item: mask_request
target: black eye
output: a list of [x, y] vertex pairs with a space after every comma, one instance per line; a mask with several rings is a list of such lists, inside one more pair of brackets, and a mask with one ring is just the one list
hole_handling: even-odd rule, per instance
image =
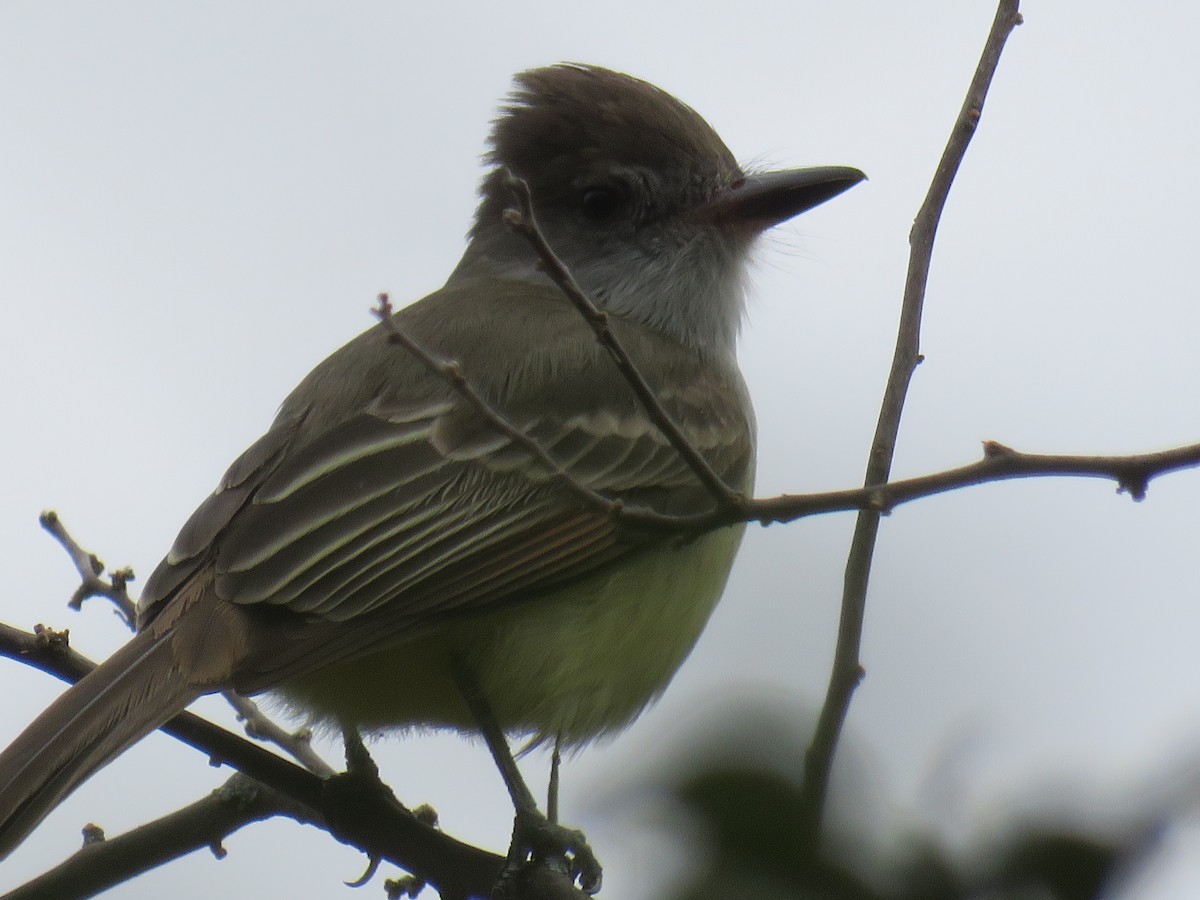
[[584, 190], [581, 199], [581, 209], [585, 218], [593, 222], [602, 222], [610, 219], [620, 212], [624, 204], [624, 198], [620, 191], [612, 187], [604, 186], [595, 186]]

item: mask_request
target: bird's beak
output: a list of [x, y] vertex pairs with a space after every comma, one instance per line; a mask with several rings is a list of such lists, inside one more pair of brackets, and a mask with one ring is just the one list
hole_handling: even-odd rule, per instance
[[852, 167], [829, 166], [786, 170], [746, 175], [692, 212], [700, 219], [731, 226], [737, 229], [757, 233], [819, 205], [866, 179], [864, 172]]

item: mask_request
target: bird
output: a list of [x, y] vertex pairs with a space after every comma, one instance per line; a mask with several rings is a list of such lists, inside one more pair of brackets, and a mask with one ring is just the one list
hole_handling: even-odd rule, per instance
[[[753, 408], [735, 356], [751, 249], [762, 232], [845, 191], [866, 177], [854, 167], [830, 166], [763, 172], [744, 170], [712, 127], [689, 106], [649, 82], [595, 65], [562, 63], [521, 72], [492, 126], [479, 202], [463, 256], [442, 288], [391, 315], [324, 359], [287, 396], [267, 431], [236, 459], [190, 518], [143, 588], [135, 637], [50, 705], [0, 756], [0, 859], [9, 854], [77, 785], [203, 694], [226, 690], [272, 694], [312, 721], [357, 733], [426, 726], [482, 735], [503, 769], [510, 737], [577, 748], [625, 728], [662, 693], [695, 644], [724, 588], [745, 527], [738, 523], [687, 537], [644, 525], [621, 509], [684, 517], [712, 512], [721, 501], [660, 425], [525, 237], [510, 227], [514, 178], [524, 185], [541, 234], [596, 308], [678, 433], [732, 493], [752, 492], [756, 446]], [[483, 407], [393, 340], [395, 330], [460, 373]]]

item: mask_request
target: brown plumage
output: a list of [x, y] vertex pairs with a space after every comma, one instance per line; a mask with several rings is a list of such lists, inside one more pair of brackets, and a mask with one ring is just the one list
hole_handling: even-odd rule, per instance
[[[683, 544], [633, 527], [579, 498], [376, 326], [320, 363], [287, 398], [269, 431], [232, 464], [215, 493], [198, 508], [144, 588], [137, 638], [56, 701], [0, 757], [0, 857], [7, 853], [79, 782], [205, 692], [275, 690], [315, 719], [368, 728], [421, 725], [474, 729], [457, 676], [467, 669], [505, 730], [580, 744], [626, 724], [660, 693], [693, 645], [722, 589], [742, 532], [732, 527]], [[765, 191], [752, 187], [712, 129], [684, 104], [644, 82], [600, 69], [570, 65], [526, 72], [494, 130], [491, 160], [528, 178], [546, 233], [588, 290], [612, 314], [611, 325], [671, 416], [731, 488], [750, 490], [754, 463], [754, 417], [733, 354], [743, 261], [753, 233], [847, 188], [862, 176], [852, 170], [800, 170]], [[714, 500], [644, 411], [592, 332], [500, 219], [506, 196], [495, 173], [487, 177], [470, 246], [444, 288], [396, 314], [396, 324], [430, 352], [458, 361], [466, 377], [495, 409], [535, 440], [579, 483], [627, 504], [681, 515], [711, 510]]]

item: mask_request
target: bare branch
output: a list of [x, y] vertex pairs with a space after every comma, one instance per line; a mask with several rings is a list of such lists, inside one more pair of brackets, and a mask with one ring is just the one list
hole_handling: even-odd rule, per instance
[[225, 691], [221, 694], [237, 713], [238, 717], [244, 724], [244, 732], [251, 738], [272, 743], [284, 750], [308, 770], [319, 777], [326, 778], [336, 774], [336, 770], [320, 757], [312, 748], [312, 731], [308, 728], [289, 731], [265, 715], [254, 701], [233, 691]]
[[[107, 839], [101, 834], [88, 840], [80, 850], [49, 871], [6, 894], [6, 900], [32, 900], [49, 897], [90, 897], [144, 872], [200, 849], [209, 848], [219, 857], [223, 855], [222, 841], [246, 824], [277, 816], [287, 816], [307, 824], [321, 824], [312, 818], [312, 811], [249, 777], [236, 773], [228, 782], [205, 797], [168, 815], [114, 838]], [[89, 825], [89, 833], [100, 832]]]
[[[868, 461], [864, 483], [867, 487], [888, 481], [904, 403], [911, 375], [920, 361], [919, 340], [925, 290], [938, 222], [955, 176], [977, 126], [995, 69], [1010, 32], [1020, 23], [1019, 0], [1000, 0], [981, 58], [930, 187], [910, 234], [911, 253], [894, 356]], [[881, 512], [865, 508], [859, 514], [845, 570], [841, 619], [830, 680], [815, 734], [806, 754], [803, 793], [804, 827], [815, 836], [819, 831], [832, 761], [853, 693], [863, 674], [859, 657], [869, 575]]]
[[80, 610], [83, 602], [94, 595], [109, 598], [128, 627], [133, 628], [136, 621], [136, 605], [128, 596], [127, 585], [134, 577], [132, 569], [127, 567], [112, 572], [109, 580], [100, 577], [105, 570], [105, 566], [98, 556], [83, 549], [68, 532], [55, 511], [42, 512], [39, 518], [40, 525], [66, 550], [82, 580], [68, 604], [72, 609]]
[[[174, 717], [160, 729], [207, 754], [214, 765], [227, 764], [287, 796], [310, 811], [310, 822], [321, 823], [338, 839], [367, 853], [390, 861], [435, 886], [445, 900], [489, 895], [503, 864], [503, 858], [457, 840], [427, 824], [389, 796], [374, 796], [368, 791], [330, 791], [330, 785], [346, 780], [345, 774], [324, 780], [279, 756], [186, 711]], [[78, 681], [96, 665], [68, 647], [64, 634], [43, 629], [36, 633], [26, 633], [0, 622], [0, 655], [34, 666], [69, 682]], [[530, 876], [539, 879], [539, 893], [523, 894], [525, 900], [585, 897], [568, 884], [565, 876], [555, 878], [550, 874]]]
[[1115, 483], [1118, 491], [1138, 501], [1144, 499], [1150, 480], [1170, 472], [1200, 466], [1200, 443], [1150, 453], [1115, 456], [1024, 453], [994, 441], [985, 441], [983, 458], [971, 464], [927, 475], [857, 489], [801, 495], [786, 495], [749, 501], [746, 518], [764, 524], [788, 522], [815, 514], [851, 510], [885, 514], [904, 503], [966, 487], [1008, 480], [1039, 477], [1081, 477], [1107, 479]]
[[[118, 613], [131, 631], [136, 631], [136, 605], [128, 595], [127, 584], [133, 577], [131, 569], [126, 568], [113, 573], [111, 584], [98, 576], [105, 568], [95, 553], [84, 550], [68, 531], [54, 511], [46, 511], [39, 517], [40, 523], [68, 552], [82, 580], [69, 605], [76, 610], [81, 608], [82, 600], [92, 596], [104, 596], [111, 600], [117, 608]], [[311, 745], [311, 732], [306, 729], [292, 732], [269, 719], [253, 701], [232, 691], [224, 691], [222, 695], [245, 724], [246, 732], [250, 737], [274, 743], [316, 775], [327, 778], [336, 771], [316, 754]]]

